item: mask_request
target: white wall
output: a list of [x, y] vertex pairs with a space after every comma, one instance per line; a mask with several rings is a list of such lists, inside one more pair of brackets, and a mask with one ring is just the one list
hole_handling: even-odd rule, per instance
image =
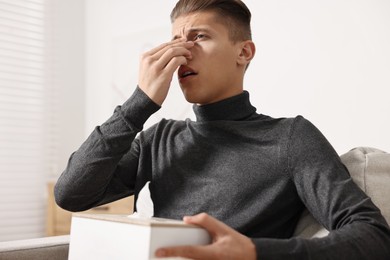
[[[252, 103], [257, 106], [258, 111], [275, 117], [303, 115], [314, 123], [324, 134], [340, 154], [356, 146], [370, 146], [379, 148], [390, 152], [390, 116], [389, 88], [390, 86], [390, 18], [388, 14], [390, 10], [390, 2], [386, 0], [339, 0], [319, 1], [301, 0], [291, 1], [287, 0], [271, 1], [245, 0], [253, 15], [252, 25], [254, 40], [257, 46], [257, 54], [248, 71], [245, 83], [246, 89], [250, 91]], [[87, 64], [86, 129], [87, 133], [110, 116], [116, 105], [124, 101], [133, 91], [137, 83], [138, 65], [139, 54], [162, 42], [170, 40], [170, 30], [169, 14], [177, 0], [157, 0], [141, 1], [117, 0], [87, 0], [87, 38]], [[175, 118], [192, 117], [191, 106], [185, 102], [175, 82], [169, 97], [162, 110], [149, 121], [148, 126], [162, 117]]]
[[53, 22], [54, 47], [55, 49], [53, 65], [54, 65], [54, 82], [57, 94], [55, 102], [55, 109], [56, 113], [55, 118], [57, 124], [58, 134], [56, 162], [52, 167], [52, 178], [56, 179], [65, 167], [70, 154], [79, 147], [84, 138], [85, 128], [85, 82], [86, 78], [85, 73], [86, 60], [85, 53], [85, 0], [52, 0], [54, 9]]

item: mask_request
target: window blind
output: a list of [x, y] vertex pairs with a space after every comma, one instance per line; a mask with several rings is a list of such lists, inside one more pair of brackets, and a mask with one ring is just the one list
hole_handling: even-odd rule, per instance
[[55, 124], [53, 120], [53, 100], [55, 93], [52, 82], [51, 63], [51, 57], [50, 0], [0, 0], [0, 208], [0, 241], [23, 239], [43, 236], [45, 232], [46, 200], [46, 184], [50, 174], [50, 166], [55, 156]]

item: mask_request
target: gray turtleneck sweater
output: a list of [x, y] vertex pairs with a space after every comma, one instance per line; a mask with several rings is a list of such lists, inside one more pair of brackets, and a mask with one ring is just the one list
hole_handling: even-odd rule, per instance
[[[354, 184], [339, 157], [325, 138], [310, 122], [302, 117], [276, 119], [256, 113], [256, 109], [250, 104], [248, 92], [210, 105], [194, 106], [197, 121], [163, 120], [145, 131], [141, 131], [146, 120], [160, 108], [138, 88], [122, 106], [117, 107], [113, 115], [102, 125], [97, 127], [82, 145], [71, 157], [55, 188], [56, 201], [62, 208], [72, 211], [81, 211], [134, 194], [136, 198], [147, 181], [151, 181], [150, 188], [155, 216], [177, 219], [205, 211], [250, 238], [256, 246], [258, 259], [390, 259], [390, 232], [385, 220], [369, 198]], [[292, 238], [293, 231], [304, 207], [308, 208], [315, 218], [331, 232], [328, 237], [314, 239]]]

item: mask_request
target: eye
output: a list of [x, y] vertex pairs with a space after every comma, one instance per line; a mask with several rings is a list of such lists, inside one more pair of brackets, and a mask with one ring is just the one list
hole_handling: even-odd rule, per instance
[[197, 34], [194, 38], [194, 40], [200, 40], [206, 37], [204, 34]]

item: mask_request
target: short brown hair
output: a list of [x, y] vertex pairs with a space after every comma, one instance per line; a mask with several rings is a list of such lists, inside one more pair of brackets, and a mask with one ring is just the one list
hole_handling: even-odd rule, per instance
[[222, 22], [229, 30], [229, 37], [234, 43], [239, 41], [252, 40], [250, 23], [251, 19], [251, 13], [247, 6], [243, 2], [239, 0], [179, 0], [170, 15], [172, 24], [179, 16], [195, 12], [206, 11], [212, 11], [216, 13], [218, 21]]

